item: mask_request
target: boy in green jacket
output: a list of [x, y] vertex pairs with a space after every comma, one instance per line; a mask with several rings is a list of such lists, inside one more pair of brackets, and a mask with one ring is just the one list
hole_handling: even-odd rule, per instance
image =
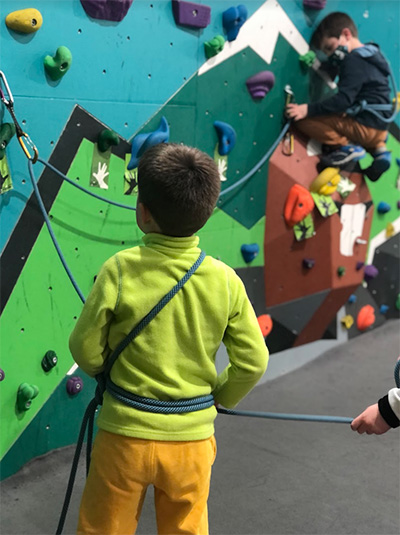
[[[199, 238], [194, 235], [204, 225], [214, 210], [220, 191], [219, 172], [213, 160], [197, 149], [175, 144], [160, 144], [145, 152], [139, 163], [138, 182], [137, 224], [144, 233], [144, 245], [118, 252], [103, 265], [70, 338], [71, 353], [80, 367], [91, 376], [101, 373], [110, 354], [134, 327], [182, 278], [199, 257]], [[158, 534], [208, 534], [207, 503], [212, 465], [216, 454], [214, 434], [215, 405], [193, 412], [167, 414], [148, 412], [128, 406], [106, 391], [97, 422], [99, 429], [94, 445], [90, 469], [82, 500], [77, 534], [128, 535], [135, 533], [147, 487], [154, 485]], [[111, 370], [110, 377], [113, 383], [126, 391], [151, 400], [171, 401], [213, 395], [216, 403], [231, 409], [252, 389], [265, 372], [268, 360], [268, 352], [253, 309], [241, 280], [231, 268], [207, 255], [198, 269], [166, 306], [121, 353]], [[227, 348], [230, 364], [219, 376], [215, 367], [215, 356], [222, 341]]]

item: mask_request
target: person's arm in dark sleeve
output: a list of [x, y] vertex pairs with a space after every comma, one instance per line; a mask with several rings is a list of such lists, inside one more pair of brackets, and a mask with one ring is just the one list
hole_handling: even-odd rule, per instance
[[357, 101], [357, 97], [363, 84], [364, 77], [363, 70], [363, 59], [357, 56], [349, 56], [344, 60], [340, 70], [340, 76], [338, 84], [338, 90], [336, 94], [322, 101], [308, 104], [308, 117], [323, 115], [335, 114], [342, 115], [351, 106]]

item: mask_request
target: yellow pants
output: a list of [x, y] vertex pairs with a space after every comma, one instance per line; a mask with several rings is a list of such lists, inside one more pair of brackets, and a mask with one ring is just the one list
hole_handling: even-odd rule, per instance
[[189, 534], [208, 535], [208, 517], [207, 504], [212, 466], [216, 455], [216, 444], [214, 436], [205, 440], [185, 442], [153, 441], [127, 437], [99, 430], [94, 443], [90, 469], [83, 495], [79, 514], [78, 535], [133, 535], [136, 529], [148, 485], [154, 485], [155, 504], [158, 534], [167, 535]]

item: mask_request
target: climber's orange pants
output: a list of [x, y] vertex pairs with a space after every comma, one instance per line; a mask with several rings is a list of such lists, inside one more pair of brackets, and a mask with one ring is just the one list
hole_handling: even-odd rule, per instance
[[205, 440], [185, 442], [153, 441], [127, 437], [99, 430], [95, 440], [89, 474], [82, 498], [77, 535], [133, 535], [136, 529], [148, 485], [154, 485], [156, 517], [158, 530], [158, 534], [169, 535], [185, 534], [208, 535], [208, 517], [207, 504], [212, 466], [216, 455], [216, 444], [213, 436]]
[[385, 141], [387, 134], [387, 130], [378, 130], [361, 124], [352, 118], [347, 116], [327, 115], [325, 116], [319, 116], [303, 119], [294, 123], [295, 127], [300, 131], [309, 137], [327, 145], [346, 145], [350, 143], [360, 145], [366, 149], [372, 151], [385, 146]]

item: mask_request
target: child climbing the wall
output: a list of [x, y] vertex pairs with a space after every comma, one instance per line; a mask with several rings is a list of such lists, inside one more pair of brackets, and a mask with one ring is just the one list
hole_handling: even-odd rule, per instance
[[[126, 535], [135, 533], [147, 487], [154, 485], [156, 517], [159, 534], [208, 534], [207, 504], [211, 472], [216, 454], [213, 423], [217, 413], [214, 403], [233, 408], [255, 385], [265, 372], [268, 360], [268, 352], [257, 319], [242, 282], [233, 269], [209, 256], [202, 261], [199, 239], [195, 234], [211, 216], [220, 193], [220, 179], [217, 166], [209, 156], [194, 148], [173, 144], [159, 144], [145, 152], [139, 161], [138, 180], [137, 224], [144, 234], [143, 245], [118, 252], [103, 265], [70, 338], [70, 349], [78, 365], [91, 376], [101, 374], [111, 353], [133, 328], [185, 275], [194, 265], [199, 266], [181, 289], [121, 353], [112, 368], [110, 378], [113, 389], [107, 388], [97, 422], [99, 429], [94, 445], [89, 473], [82, 499], [79, 516], [78, 534]], [[175, 401], [214, 395], [207, 408], [190, 412], [168, 414], [143, 411], [125, 404], [115, 393], [115, 389], [137, 395], [148, 400]], [[215, 355], [222, 341], [226, 346], [230, 363], [219, 375], [215, 369]]]
[[[356, 162], [365, 156], [365, 148], [373, 157], [373, 162], [364, 172], [370, 180], [375, 181], [390, 167], [391, 155], [386, 146], [388, 123], [387, 118], [391, 117], [393, 110], [391, 105], [389, 84], [390, 68], [376, 44], [362, 44], [358, 37], [358, 32], [354, 22], [346, 13], [334, 12], [323, 19], [314, 33], [311, 44], [323, 52], [338, 69], [338, 90], [336, 94], [322, 101], [308, 104], [289, 104], [286, 111], [288, 117], [294, 119], [299, 130], [308, 136], [322, 143], [323, 159], [327, 166], [341, 166], [351, 161]], [[384, 105], [382, 110], [373, 109], [376, 105]]]

